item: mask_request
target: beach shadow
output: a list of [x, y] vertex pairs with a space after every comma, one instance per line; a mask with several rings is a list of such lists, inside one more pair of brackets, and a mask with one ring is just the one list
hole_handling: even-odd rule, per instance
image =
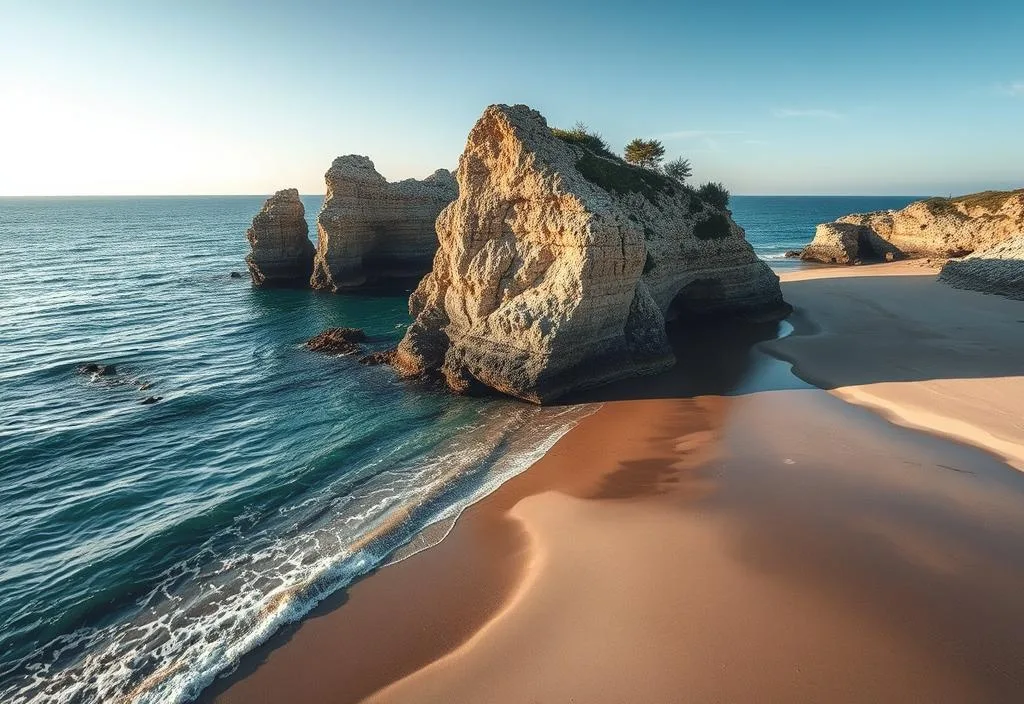
[[[675, 321], [666, 325], [666, 332], [677, 361], [672, 368], [659, 374], [630, 378], [572, 394], [560, 400], [558, 405], [646, 399], [682, 399], [708, 395], [731, 395], [740, 387], [757, 387], [756, 379], [751, 386], [749, 377], [757, 365], [758, 355], [755, 349], [760, 342], [777, 339], [780, 329], [780, 322], [758, 323], [725, 320], [717, 323]], [[774, 383], [767, 383], [765, 389], [773, 387]]]
[[765, 341], [760, 349], [793, 365], [794, 374], [814, 385], [824, 389], [889, 382], [910, 382], [945, 379], [974, 379], [1024, 376], [1024, 302], [952, 288], [927, 276], [894, 276], [878, 275], [797, 280], [784, 283], [784, 294], [795, 309], [790, 318], [795, 332], [784, 339]]

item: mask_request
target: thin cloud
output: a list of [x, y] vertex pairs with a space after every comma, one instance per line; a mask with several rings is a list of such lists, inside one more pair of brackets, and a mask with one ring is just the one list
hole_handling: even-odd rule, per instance
[[998, 92], [1013, 97], [1024, 97], [1024, 81], [1016, 81], [1008, 84], [1002, 84], [997, 87]]
[[660, 136], [663, 139], [695, 139], [702, 138], [707, 139], [715, 136], [744, 134], [744, 131], [730, 130], [681, 130], [667, 133]]
[[839, 120], [844, 118], [843, 114], [832, 110], [815, 108], [811, 109], [777, 108], [772, 110], [772, 114], [778, 118], [813, 118]]

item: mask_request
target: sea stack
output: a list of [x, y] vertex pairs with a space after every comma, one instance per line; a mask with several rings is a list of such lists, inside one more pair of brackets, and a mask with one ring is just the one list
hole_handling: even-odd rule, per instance
[[488, 107], [471, 131], [457, 171], [459, 198], [442, 211], [436, 222], [440, 246], [431, 269], [410, 298], [410, 310], [415, 319], [399, 346], [393, 363], [404, 376], [439, 376], [456, 392], [494, 390], [536, 403], [550, 403], [567, 393], [625, 377], [664, 370], [676, 362], [664, 329], [672, 318], [739, 316], [755, 319], [779, 319], [790, 311], [782, 298], [778, 277], [758, 258], [729, 213], [701, 201], [694, 192], [652, 170], [631, 166], [608, 152], [570, 143], [554, 135], [541, 114], [524, 105]]
[[423, 180], [410, 179], [390, 184], [376, 169], [367, 156], [349, 155], [336, 158], [326, 174], [326, 197], [318, 219], [318, 243], [311, 285], [315, 288], [337, 292], [378, 285], [413, 283], [429, 270], [437, 245], [435, 221], [439, 212], [457, 197], [457, 185], [451, 172], [441, 169]]
[[313, 264], [314, 247], [308, 236], [308, 227], [303, 206], [297, 189], [292, 188], [278, 191], [266, 201], [263, 207], [253, 220], [247, 236], [251, 249], [246, 261], [254, 285], [260, 287], [308, 287]]
[[932, 198], [915, 202], [902, 209], [847, 215], [834, 222], [819, 226], [814, 239], [801, 253], [801, 259], [829, 263], [850, 264], [916, 257], [961, 257], [976, 251], [989, 248], [1024, 231], [1024, 189], [1012, 191], [990, 191], [951, 198]]

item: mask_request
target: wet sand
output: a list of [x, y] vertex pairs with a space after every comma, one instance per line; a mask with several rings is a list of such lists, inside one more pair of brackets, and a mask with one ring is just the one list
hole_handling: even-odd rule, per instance
[[[561, 439], [540, 462], [467, 511], [441, 545], [374, 573], [245, 660], [236, 676], [217, 682], [203, 700], [227, 702], [529, 702], [716, 701], [953, 702], [1024, 701], [1024, 476], [988, 452], [897, 425], [794, 378], [786, 364], [752, 348], [765, 330], [679, 332], [680, 365], [668, 375], [612, 386], [586, 399], [604, 401], [602, 408]], [[829, 296], [785, 288], [801, 309], [803, 332], [851, 335], [828, 317]], [[804, 353], [820, 354], [799, 335], [770, 345], [802, 368]], [[953, 356], [983, 383], [984, 345]], [[836, 366], [886, 367], [870, 354], [847, 354]], [[976, 322], [998, 300], [984, 297], [960, 306]], [[881, 326], [892, 311], [876, 300], [857, 309]], [[955, 343], [958, 321], [947, 319], [938, 327]], [[938, 333], [923, 331], [919, 320], [915, 338], [932, 345]], [[827, 274], [817, 280], [854, 284], [850, 277]], [[865, 371], [849, 387], [873, 384]], [[907, 277], [928, 286], [926, 273]], [[942, 412], [956, 415], [952, 400]]]

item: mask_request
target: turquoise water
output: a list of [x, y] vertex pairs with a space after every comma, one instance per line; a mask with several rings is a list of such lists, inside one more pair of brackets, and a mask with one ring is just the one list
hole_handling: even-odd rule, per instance
[[[0, 199], [0, 701], [91, 702], [127, 697], [146, 702], [186, 701], [284, 623], [302, 617], [319, 599], [390, 558], [427, 524], [451, 522], [464, 507], [534, 461], [591, 407], [536, 408], [511, 401], [455, 398], [432, 388], [399, 383], [388, 369], [309, 353], [301, 342], [328, 326], [361, 326], [371, 335], [370, 350], [394, 345], [408, 322], [405, 297], [339, 296], [303, 291], [258, 291], [228, 273], [244, 270], [245, 230], [262, 197]], [[850, 212], [902, 206], [912, 198], [733, 198], [733, 212], [759, 253], [778, 267], [792, 265], [777, 256], [808, 241], [816, 223]], [[117, 365], [112, 378], [78, 374], [75, 369], [85, 362]], [[304, 199], [311, 221], [321, 202], [316, 197]], [[146, 396], [162, 397], [158, 404], [142, 405]]]

